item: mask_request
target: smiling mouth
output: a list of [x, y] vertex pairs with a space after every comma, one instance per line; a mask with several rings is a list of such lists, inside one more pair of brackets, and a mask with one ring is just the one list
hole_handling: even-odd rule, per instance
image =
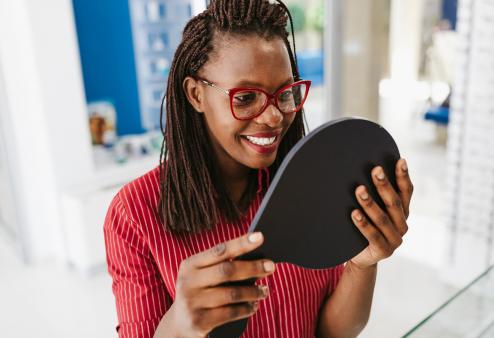
[[248, 146], [256, 152], [263, 155], [270, 154], [274, 153], [278, 147], [280, 142], [281, 134], [279, 135], [268, 135], [271, 137], [257, 137], [244, 135], [241, 137]]
[[260, 137], [246, 136], [242, 136], [250, 142], [256, 145], [263, 146], [269, 146], [275, 143], [277, 139], [280, 136], [266, 137]]

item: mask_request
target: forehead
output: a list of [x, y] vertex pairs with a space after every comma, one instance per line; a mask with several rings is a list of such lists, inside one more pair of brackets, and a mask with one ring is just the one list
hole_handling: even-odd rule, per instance
[[234, 35], [224, 38], [217, 39], [214, 46], [215, 52], [204, 67], [203, 75], [213, 81], [229, 86], [234, 86], [239, 84], [239, 82], [248, 83], [248, 82], [257, 84], [269, 90], [274, 90], [282, 83], [286, 82], [292, 76], [292, 72], [289, 55], [283, 40], [277, 37], [268, 40], [264, 38], [254, 35], [244, 36], [239, 37]]

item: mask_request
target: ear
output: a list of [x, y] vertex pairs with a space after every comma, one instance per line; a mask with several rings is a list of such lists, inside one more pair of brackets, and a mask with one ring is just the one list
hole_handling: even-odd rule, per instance
[[204, 104], [203, 99], [204, 98], [203, 91], [204, 93], [203, 87], [198, 81], [190, 76], [187, 76], [183, 82], [183, 89], [189, 102], [198, 113], [202, 113]]

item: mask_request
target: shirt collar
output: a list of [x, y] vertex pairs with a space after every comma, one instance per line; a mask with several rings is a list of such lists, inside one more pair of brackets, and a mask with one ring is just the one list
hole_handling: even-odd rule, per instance
[[259, 169], [258, 170], [258, 185], [257, 194], [259, 194], [264, 190], [266, 192], [270, 184], [270, 177], [269, 168], [261, 168]]

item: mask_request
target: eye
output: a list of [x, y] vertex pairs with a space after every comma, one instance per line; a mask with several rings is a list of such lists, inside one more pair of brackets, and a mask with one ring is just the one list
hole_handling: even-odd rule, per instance
[[246, 105], [250, 104], [256, 101], [257, 93], [253, 92], [244, 92], [236, 94], [235, 95], [233, 101], [235, 105], [239, 106]]
[[291, 89], [288, 90], [284, 91], [279, 95], [279, 96], [278, 100], [284, 102], [288, 101], [293, 100], [293, 93]]

